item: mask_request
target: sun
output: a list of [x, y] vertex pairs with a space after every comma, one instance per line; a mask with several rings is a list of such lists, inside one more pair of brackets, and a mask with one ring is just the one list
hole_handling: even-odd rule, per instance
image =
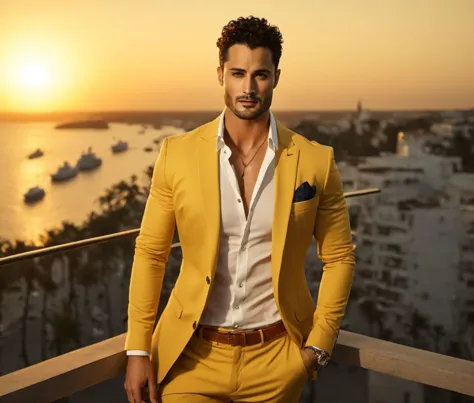
[[4, 101], [8, 109], [23, 111], [37, 111], [54, 109], [61, 105], [67, 97], [67, 89], [66, 76], [69, 67], [67, 58], [59, 52], [53, 52], [45, 46], [41, 49], [35, 49], [18, 46], [10, 49], [10, 52], [0, 65], [0, 94], [3, 93]]
[[46, 65], [39, 63], [32, 63], [19, 66], [17, 73], [17, 84], [20, 89], [29, 90], [39, 91], [41, 92], [45, 91], [49, 88], [51, 88], [51, 72]]

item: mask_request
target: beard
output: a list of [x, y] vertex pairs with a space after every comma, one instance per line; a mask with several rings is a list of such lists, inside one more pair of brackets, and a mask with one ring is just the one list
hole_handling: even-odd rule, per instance
[[254, 120], [258, 118], [270, 109], [272, 102], [272, 98], [273, 94], [270, 94], [262, 99], [263, 98], [258, 98], [257, 104], [247, 107], [243, 104], [239, 104], [238, 100], [234, 101], [228, 92], [226, 90], [224, 97], [225, 104], [228, 109], [231, 110], [234, 115], [240, 119], [245, 120]]

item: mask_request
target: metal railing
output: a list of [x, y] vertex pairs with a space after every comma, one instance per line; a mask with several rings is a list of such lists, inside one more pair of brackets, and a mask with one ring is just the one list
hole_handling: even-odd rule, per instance
[[[0, 258], [0, 267], [26, 260], [52, 254], [90, 246], [93, 245], [103, 243], [130, 236], [138, 236], [140, 229], [138, 228], [101, 236], [100, 236], [53, 246], [41, 248], [34, 250]], [[381, 190], [377, 188], [371, 188], [367, 189], [363, 189], [343, 193], [345, 198], [350, 198], [379, 193]], [[171, 248], [179, 247], [181, 243], [173, 243]]]

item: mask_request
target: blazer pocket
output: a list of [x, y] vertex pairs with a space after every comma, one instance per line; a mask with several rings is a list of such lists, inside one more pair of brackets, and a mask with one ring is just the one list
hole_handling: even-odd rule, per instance
[[311, 199], [299, 202], [297, 202], [293, 203], [292, 208], [292, 213], [295, 215], [299, 214], [305, 211], [306, 211], [312, 207], [317, 205], [317, 202], [319, 197], [317, 196], [316, 196]]
[[313, 315], [314, 313], [315, 308], [311, 305], [309, 306], [301, 304], [298, 304], [296, 308], [294, 313], [297, 320], [300, 323], [305, 321]]
[[170, 295], [168, 302], [169, 309], [173, 312], [178, 319], [180, 319], [182, 315], [183, 311], [183, 308], [181, 304], [177, 298], [173, 289]]

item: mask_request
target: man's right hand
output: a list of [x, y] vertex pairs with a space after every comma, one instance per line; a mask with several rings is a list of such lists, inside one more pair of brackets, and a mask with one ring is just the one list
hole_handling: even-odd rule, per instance
[[131, 403], [139, 403], [148, 398], [145, 388], [148, 387], [148, 392], [149, 398], [152, 403], [156, 403], [160, 402], [157, 387], [157, 379], [154, 373], [151, 361], [148, 356], [135, 356], [129, 355], [128, 359], [125, 382], [124, 386], [127, 393], [128, 401]]

